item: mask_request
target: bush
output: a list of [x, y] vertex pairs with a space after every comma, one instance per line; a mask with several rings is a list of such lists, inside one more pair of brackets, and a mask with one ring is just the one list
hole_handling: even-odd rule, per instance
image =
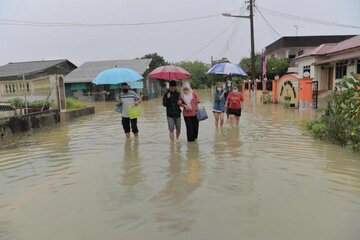
[[17, 109], [24, 108], [26, 105], [26, 103], [24, 99], [18, 98], [14, 98], [7, 101], [7, 102], [14, 106]]
[[86, 104], [85, 103], [80, 101], [73, 98], [66, 98], [66, 106], [68, 110], [71, 110], [85, 108], [86, 106]]
[[328, 105], [324, 115], [322, 115], [320, 119], [309, 121], [306, 125], [307, 128], [314, 137], [329, 141], [351, 149], [355, 151], [360, 151], [360, 101], [359, 92], [360, 80], [355, 76], [352, 77], [346, 77], [340, 82], [336, 84], [336, 85], [340, 92], [330, 94], [327, 99]]
[[31, 107], [41, 107], [45, 105], [45, 107], [50, 107], [51, 103], [49, 100], [35, 100], [30, 102], [27, 104]]

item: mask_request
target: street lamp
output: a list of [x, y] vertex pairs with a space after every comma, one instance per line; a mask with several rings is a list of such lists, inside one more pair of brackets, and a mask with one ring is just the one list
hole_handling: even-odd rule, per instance
[[[251, 74], [252, 82], [255, 83], [256, 76], [255, 75], [255, 52], [254, 35], [254, 31], [253, 12], [253, 5], [255, 1], [256, 0], [249, 0], [249, 8], [250, 12], [249, 16], [233, 15], [229, 13], [223, 13], [222, 15], [226, 17], [245, 18], [251, 19], [250, 20], [250, 25], [251, 43]], [[254, 92], [255, 94], [256, 97], [256, 92]]]
[[222, 13], [222, 16], [229, 17], [244, 18], [250, 18], [250, 16], [245, 16], [237, 15], [233, 15], [229, 13]]

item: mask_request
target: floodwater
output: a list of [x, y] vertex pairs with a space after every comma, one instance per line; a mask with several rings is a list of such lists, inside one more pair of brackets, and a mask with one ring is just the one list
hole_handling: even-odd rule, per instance
[[[144, 115], [139, 121], [140, 140], [125, 141], [119, 115], [113, 111], [113, 103], [98, 104], [96, 115], [78, 119], [68, 124], [22, 138], [17, 147], [0, 150], [0, 239], [52, 240], [75, 239], [124, 239], [128, 240], [151, 239], [250, 239], [283, 240], [311, 239], [322, 240], [341, 239], [358, 240], [360, 235], [360, 155], [342, 148], [302, 135], [301, 120], [311, 117], [311, 112], [284, 109], [279, 105], [252, 105], [248, 98], [239, 129], [226, 125], [221, 131], [213, 127], [213, 117], [200, 123], [199, 142], [190, 144], [186, 143], [184, 122], [180, 141], [173, 145], [169, 144], [164, 110], [159, 99], [143, 103]], [[202, 91], [202, 99], [210, 114], [211, 95]]]

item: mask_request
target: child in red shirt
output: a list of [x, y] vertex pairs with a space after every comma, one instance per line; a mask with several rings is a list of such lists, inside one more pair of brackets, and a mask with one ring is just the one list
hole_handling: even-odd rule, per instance
[[239, 126], [241, 113], [242, 105], [243, 107], [244, 98], [241, 92], [241, 86], [238, 86], [234, 85], [232, 90], [228, 95], [227, 100], [227, 104], [228, 110], [230, 117], [230, 123], [232, 126], [237, 125], [235, 126]]

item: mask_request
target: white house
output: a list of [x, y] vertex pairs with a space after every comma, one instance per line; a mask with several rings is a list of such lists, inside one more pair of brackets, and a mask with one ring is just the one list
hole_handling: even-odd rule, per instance
[[292, 60], [292, 65], [298, 69], [295, 72], [302, 77], [304, 72], [309, 72], [311, 78], [314, 78], [314, 81], [318, 81], [319, 85], [319, 91], [333, 90], [335, 87], [335, 83], [345, 76], [350, 76], [353, 74], [360, 74], [360, 35], [359, 35], [337, 43], [330, 43], [322, 44], [316, 48], [302, 55], [297, 57]]

